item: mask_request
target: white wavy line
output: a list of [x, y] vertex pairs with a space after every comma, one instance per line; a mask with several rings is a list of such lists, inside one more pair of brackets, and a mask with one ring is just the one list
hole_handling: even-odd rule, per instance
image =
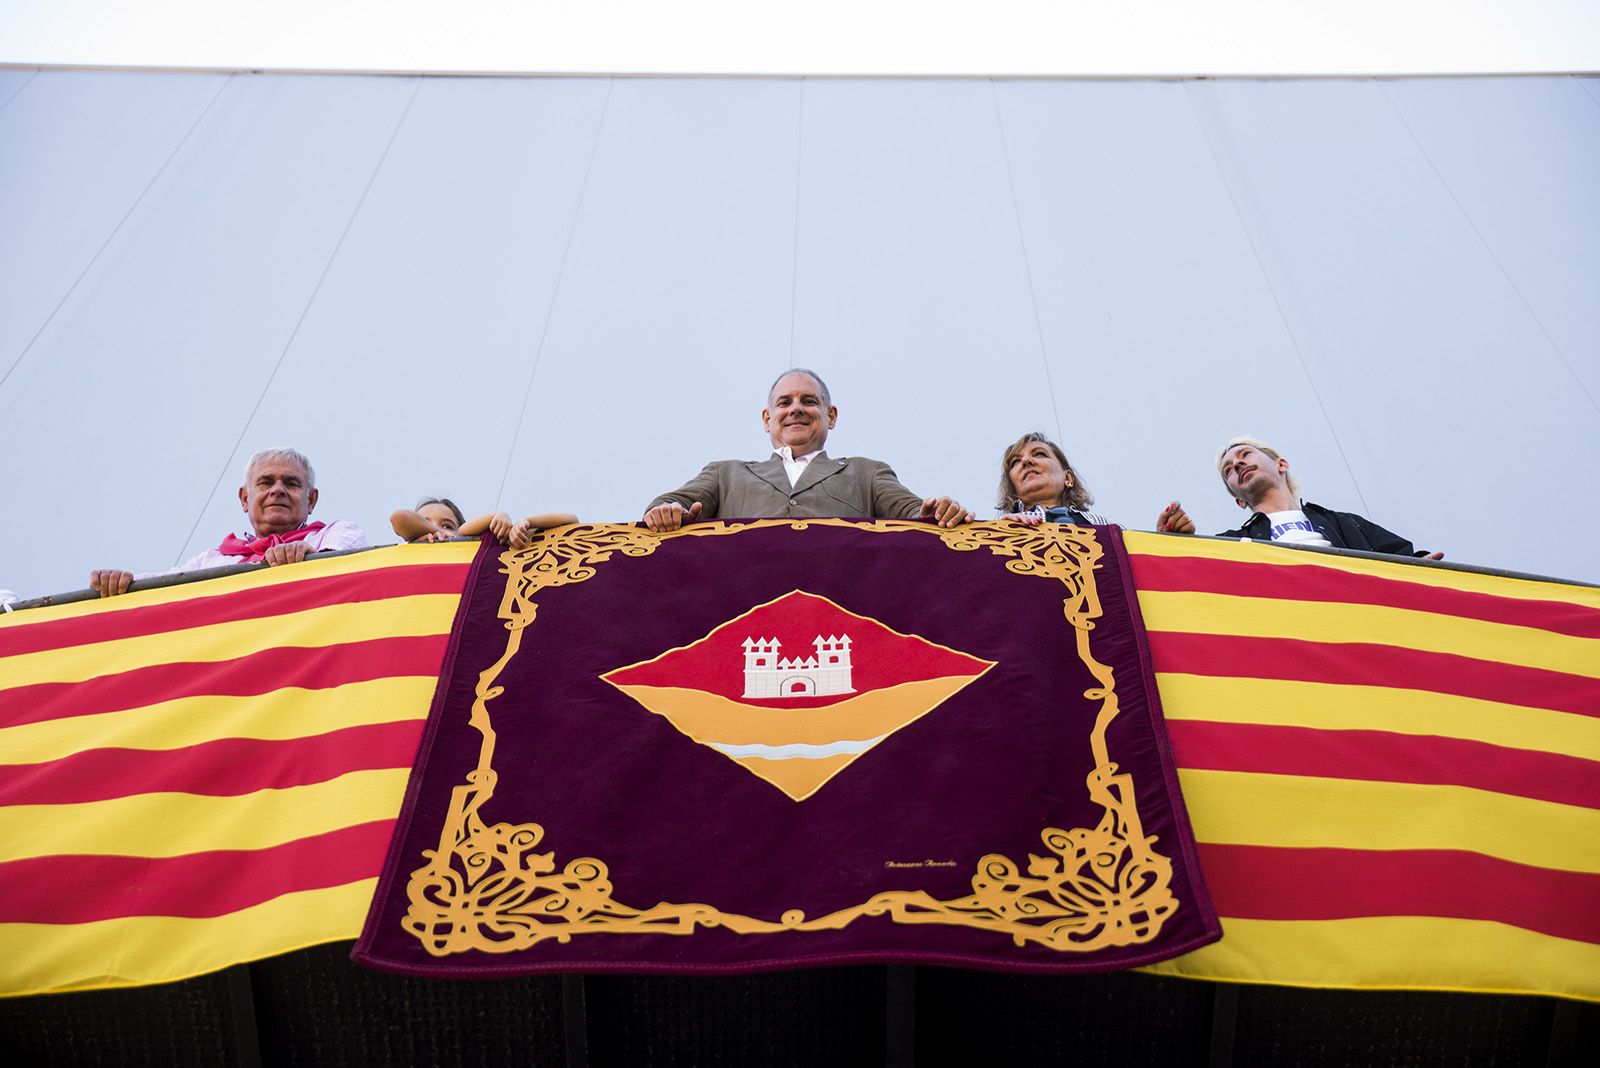
[[731, 744], [710, 743], [713, 748], [731, 757], [758, 757], [770, 759], [817, 759], [844, 754], [858, 754], [864, 752], [888, 735], [881, 735], [867, 740], [844, 740], [821, 745], [802, 743], [793, 743], [776, 746], [758, 743], [737, 745]]

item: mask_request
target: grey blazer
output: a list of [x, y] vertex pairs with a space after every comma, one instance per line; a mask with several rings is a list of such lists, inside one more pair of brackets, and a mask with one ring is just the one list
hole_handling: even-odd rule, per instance
[[831, 458], [823, 451], [808, 463], [796, 485], [791, 487], [781, 459], [775, 456], [765, 461], [714, 461], [681, 488], [658, 496], [648, 507], [675, 501], [687, 508], [697, 501], [703, 506], [700, 518], [838, 517], [915, 518], [920, 514], [922, 499], [901, 484], [887, 463], [863, 457]]

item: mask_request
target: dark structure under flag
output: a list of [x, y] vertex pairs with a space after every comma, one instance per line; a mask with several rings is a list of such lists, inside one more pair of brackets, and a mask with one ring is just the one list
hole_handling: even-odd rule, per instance
[[1219, 938], [1177, 786], [1120, 533], [1115, 528], [979, 523], [950, 530], [899, 520], [779, 520], [694, 524], [667, 535], [615, 524], [560, 527], [520, 552], [485, 541], [473, 566], [404, 808], [355, 958], [381, 968], [447, 977], [560, 970], [726, 972], [840, 963], [923, 962], [1036, 971], [1086, 971], [1134, 967], [1186, 952]]

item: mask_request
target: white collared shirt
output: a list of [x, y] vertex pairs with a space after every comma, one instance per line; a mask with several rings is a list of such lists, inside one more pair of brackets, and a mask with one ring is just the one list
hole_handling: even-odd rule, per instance
[[774, 455], [782, 460], [792, 488], [797, 485], [798, 480], [809, 462], [823, 451], [819, 449], [798, 458], [793, 458], [791, 446], [783, 446], [774, 450]]

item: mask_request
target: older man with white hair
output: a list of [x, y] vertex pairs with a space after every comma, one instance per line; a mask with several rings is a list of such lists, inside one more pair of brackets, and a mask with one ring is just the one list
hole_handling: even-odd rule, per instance
[[826, 384], [814, 370], [797, 367], [785, 371], [772, 383], [761, 417], [773, 450], [767, 459], [756, 461], [714, 461], [681, 488], [659, 496], [647, 507], [643, 521], [651, 531], [664, 532], [679, 529], [684, 523], [711, 518], [818, 517], [921, 518], [948, 528], [972, 520], [973, 514], [948, 496], [922, 498], [902, 485], [887, 463], [864, 457], [831, 457], [822, 449], [839, 416]]
[[292, 448], [280, 447], [258, 451], [246, 465], [244, 483], [238, 490], [242, 511], [248, 516], [248, 532], [243, 537], [230, 533], [220, 544], [169, 570], [138, 574], [120, 570], [92, 570], [88, 585], [103, 597], [125, 593], [134, 580], [237, 564], [263, 562], [271, 566], [300, 562], [312, 553], [366, 547], [368, 541], [360, 527], [346, 521], [312, 522], [308, 519], [318, 500], [314, 470], [307, 456]]
[[1219, 536], [1285, 543], [1336, 547], [1440, 560], [1444, 553], [1416, 549], [1411, 542], [1358, 514], [1334, 511], [1299, 498], [1299, 483], [1290, 470], [1289, 461], [1270, 445], [1250, 437], [1237, 437], [1226, 443], [1217, 455], [1217, 470], [1238, 507], [1251, 511], [1249, 519], [1239, 528], [1223, 532]]

